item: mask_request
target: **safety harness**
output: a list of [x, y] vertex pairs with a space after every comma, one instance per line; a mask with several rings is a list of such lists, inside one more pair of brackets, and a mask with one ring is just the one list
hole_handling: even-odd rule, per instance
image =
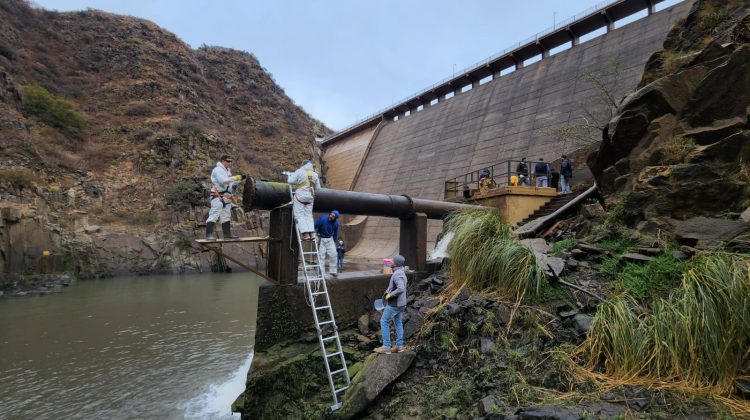
[[[310, 188], [311, 194], [314, 198], [315, 193], [313, 180], [314, 172], [310, 170], [306, 171], [307, 177], [302, 183], [297, 184], [294, 188], [295, 193], [299, 190], [305, 187], [309, 186]], [[313, 202], [304, 202], [298, 199], [296, 194], [294, 194], [294, 198], [299, 202], [306, 205]]]

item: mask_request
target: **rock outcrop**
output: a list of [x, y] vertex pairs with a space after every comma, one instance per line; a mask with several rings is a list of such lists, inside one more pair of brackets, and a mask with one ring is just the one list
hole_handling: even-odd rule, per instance
[[[605, 131], [600, 150], [589, 157], [589, 164], [602, 191], [610, 196], [623, 198], [624, 223], [648, 233], [655, 233], [657, 229], [673, 231], [687, 219], [698, 217], [736, 220], [742, 212], [750, 206], [750, 1], [697, 1], [685, 22], [672, 29], [665, 43], [665, 49], [652, 57], [640, 88], [626, 97]], [[725, 241], [743, 233], [748, 226], [737, 222], [733, 233], [721, 236]]]
[[373, 354], [367, 357], [357, 375], [352, 378], [352, 384], [343, 397], [343, 405], [340, 410], [336, 412], [336, 418], [347, 419], [355, 418], [359, 414], [370, 406], [385, 388], [392, 383], [410, 367], [416, 355], [412, 350], [403, 353], [391, 354]]
[[[74, 269], [80, 265], [82, 275], [100, 276], [121, 273], [175, 272], [200, 266], [197, 252], [191, 252], [189, 242], [204, 219], [207, 202], [206, 186], [210, 171], [222, 153], [234, 154], [236, 172], [271, 178], [297, 165], [300, 159], [311, 156], [313, 135], [327, 133], [327, 129], [295, 105], [251, 53], [207, 45], [193, 50], [174, 35], [146, 20], [94, 10], [61, 13], [43, 10], [24, 0], [0, 1], [0, 171], [0, 206], [38, 207], [30, 218], [50, 219], [56, 230], [34, 230], [25, 220], [23, 230], [34, 238], [49, 233], [56, 238], [43, 244]], [[0, 273], [19, 275], [35, 273], [40, 250], [9, 249], [7, 241], [0, 242], [0, 254], [14, 258], [14, 265], [0, 265]], [[16, 235], [8, 230], [0, 235]], [[250, 221], [239, 215], [240, 222]]]

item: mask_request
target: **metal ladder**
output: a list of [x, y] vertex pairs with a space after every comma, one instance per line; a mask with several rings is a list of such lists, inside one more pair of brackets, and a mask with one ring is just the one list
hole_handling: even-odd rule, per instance
[[333, 398], [334, 404], [329, 408], [334, 411], [342, 406], [339, 400], [339, 394], [349, 388], [351, 382], [332, 307], [329, 296], [323, 269], [318, 254], [317, 240], [302, 240], [300, 230], [295, 222], [295, 229], [303, 266], [307, 301], [311, 308], [327, 375]]

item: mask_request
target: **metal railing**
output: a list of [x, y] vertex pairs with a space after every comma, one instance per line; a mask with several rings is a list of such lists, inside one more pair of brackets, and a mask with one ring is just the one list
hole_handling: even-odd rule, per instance
[[[469, 172], [454, 178], [445, 181], [444, 192], [444, 199], [462, 198], [469, 199], [480, 190], [480, 178], [481, 174], [485, 169], [489, 170], [491, 179], [495, 181], [495, 189], [512, 185], [511, 178], [518, 175], [518, 164], [522, 162], [518, 160], [507, 160]], [[534, 186], [535, 182], [535, 177], [533, 168], [538, 162], [532, 162], [524, 161], [526, 166], [525, 179], [516, 179], [517, 186]], [[552, 172], [552, 178], [557, 173], [551, 162], [545, 162], [549, 167]]]
[[[401, 105], [455, 79], [457, 75], [462, 76], [489, 64], [491, 62], [502, 56], [506, 55], [528, 44], [535, 43], [540, 39], [579, 20], [601, 11], [623, 0], [610, 0], [599, 3], [571, 17], [556, 23], [552, 26], [506, 48], [501, 51], [473, 64], [458, 72], [454, 72], [452, 76], [443, 79], [415, 93], [405, 97], [402, 100], [393, 102], [391, 106], [385, 107], [350, 125], [326, 137], [323, 142], [370, 120], [380, 116], [393, 109], [397, 104]], [[644, 2], [644, 9], [648, 4]]]

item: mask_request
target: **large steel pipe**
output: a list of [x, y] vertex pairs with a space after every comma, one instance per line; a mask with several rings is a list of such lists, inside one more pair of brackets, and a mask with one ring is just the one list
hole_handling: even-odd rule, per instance
[[[314, 205], [314, 210], [318, 212], [328, 212], [335, 209], [343, 214], [394, 217], [404, 218], [419, 213], [424, 213], [430, 219], [441, 219], [450, 212], [463, 209], [489, 209], [486, 207], [431, 200], [416, 199], [403, 195], [392, 195], [347, 191], [323, 188], [316, 190]], [[247, 211], [253, 209], [270, 210], [290, 202], [290, 192], [288, 183], [259, 181], [248, 176], [243, 191], [243, 209]]]

